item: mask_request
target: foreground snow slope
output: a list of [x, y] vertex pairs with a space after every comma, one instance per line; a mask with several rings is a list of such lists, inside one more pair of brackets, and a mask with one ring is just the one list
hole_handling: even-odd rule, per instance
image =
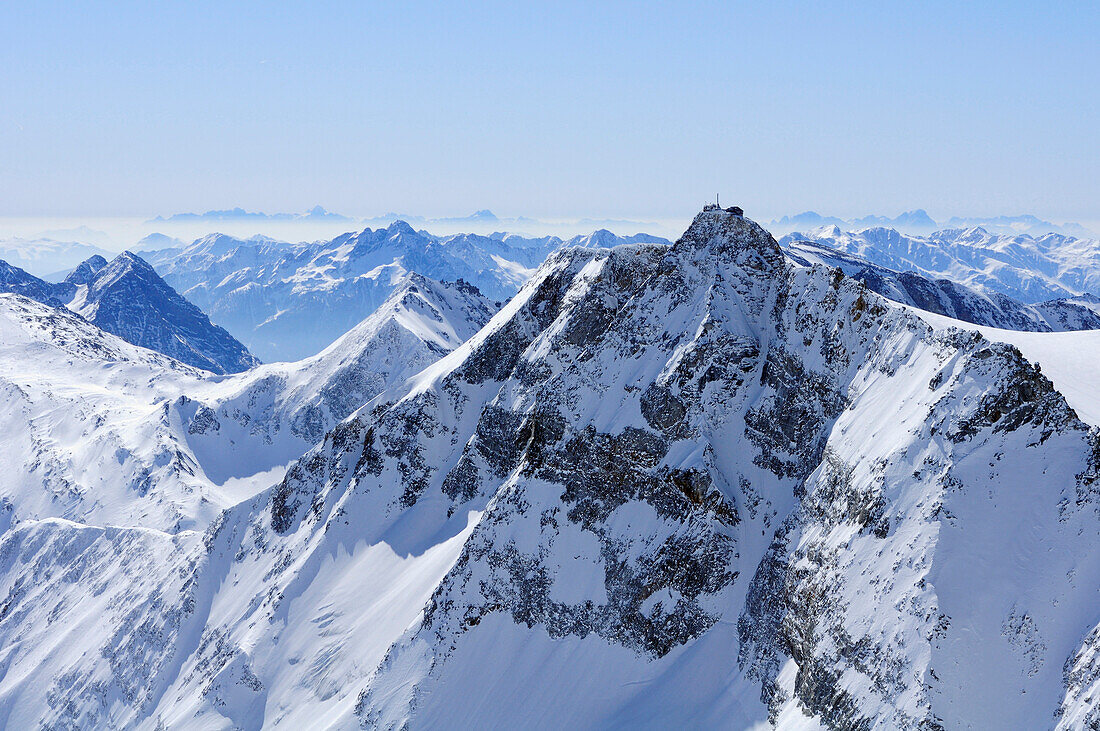
[[281, 483], [223, 513], [203, 535], [91, 529], [58, 521], [24, 523], [0, 540], [1, 716], [11, 724], [155, 726], [178, 728], [343, 727], [750, 727], [771, 722], [785, 728], [1070, 728], [1098, 718], [1100, 550], [1097, 515], [1100, 442], [1043, 375], [1014, 349], [959, 330], [938, 330], [834, 271], [789, 267], [775, 241], [750, 220], [707, 209], [676, 244], [561, 251], [481, 331], [403, 386], [384, 391], [290, 468]]
[[0, 294], [0, 411], [5, 432], [0, 442], [0, 498], [7, 510], [5, 522], [54, 516], [85, 522], [154, 526], [168, 531], [204, 525], [222, 508], [205, 480], [165, 407], [177, 394], [201, 387], [205, 373], [111, 335], [63, 308], [53, 308], [15, 294]]
[[215, 377], [116, 338], [66, 310], [48, 307], [16, 295], [0, 295], [0, 411], [4, 416], [5, 435], [0, 441], [0, 465], [4, 466], [0, 497], [6, 510], [0, 530], [9, 522], [54, 516], [87, 523], [142, 526], [171, 532], [206, 526], [220, 511], [280, 477], [287, 462], [303, 454], [331, 428], [391, 383], [399, 382], [450, 351], [489, 319], [492, 306], [474, 290], [408, 275], [379, 310], [323, 353], [298, 363], [268, 365], [231, 377]]

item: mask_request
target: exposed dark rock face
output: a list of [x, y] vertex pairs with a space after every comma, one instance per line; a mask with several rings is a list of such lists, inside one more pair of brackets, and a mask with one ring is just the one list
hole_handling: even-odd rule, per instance
[[0, 292], [8, 292], [21, 295], [50, 306], [57, 307], [65, 306], [62, 298], [58, 296], [55, 285], [38, 278], [19, 268], [0, 260]]
[[73, 287], [91, 284], [102, 270], [108, 266], [107, 260], [103, 257], [99, 255], [94, 255], [80, 264], [64, 278], [64, 283]]
[[253, 367], [259, 362], [225, 330], [212, 324], [204, 313], [169, 287], [145, 261], [127, 251], [103, 268], [86, 283], [86, 291], [73, 308], [96, 325], [130, 342], [165, 354], [190, 365], [217, 373], [234, 373]]

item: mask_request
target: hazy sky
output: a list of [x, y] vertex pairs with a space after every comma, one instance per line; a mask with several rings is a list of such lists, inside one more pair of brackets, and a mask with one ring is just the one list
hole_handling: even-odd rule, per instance
[[221, 2], [5, 2], [0, 5], [0, 216], [141, 216], [224, 207], [296, 211], [318, 204], [353, 216], [397, 211], [452, 216], [487, 207], [504, 216], [669, 218], [688, 215], [717, 191], [758, 219], [810, 209], [841, 216], [925, 207], [933, 216], [1033, 213], [1056, 220], [1100, 220], [1100, 4], [1086, 3], [892, 3], [761, 3], [757, 6], [710, 3], [253, 3]]

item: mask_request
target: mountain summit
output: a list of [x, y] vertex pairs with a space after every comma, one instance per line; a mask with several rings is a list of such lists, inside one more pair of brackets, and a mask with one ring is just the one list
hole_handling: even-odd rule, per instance
[[246, 370], [259, 362], [244, 347], [223, 329], [212, 324], [207, 316], [168, 285], [143, 258], [125, 251], [108, 264], [94, 258], [82, 263], [64, 283], [75, 288], [68, 307], [99, 327], [130, 342], [170, 356], [186, 364], [221, 374]]

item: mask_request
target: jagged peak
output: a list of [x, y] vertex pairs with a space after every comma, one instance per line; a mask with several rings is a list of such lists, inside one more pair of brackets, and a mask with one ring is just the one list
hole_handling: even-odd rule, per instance
[[108, 261], [100, 255], [96, 254], [88, 258], [71, 271], [66, 277], [64, 281], [69, 284], [80, 285], [90, 283], [101, 270], [108, 266]]
[[130, 271], [144, 276], [150, 275], [158, 280], [160, 279], [151, 265], [141, 257], [129, 251], [124, 251], [97, 273], [97, 280], [100, 275], [106, 277], [118, 277]]
[[416, 231], [406, 220], [398, 219], [389, 225], [385, 230], [392, 235], [393, 234], [416, 234]]
[[674, 251], [704, 252], [718, 256], [728, 252], [737, 263], [742, 263], [742, 254], [753, 254], [760, 260], [755, 268], [772, 273], [785, 267], [782, 249], [772, 236], [756, 222], [738, 213], [716, 207], [706, 207], [696, 216], [686, 231], [673, 245]]

